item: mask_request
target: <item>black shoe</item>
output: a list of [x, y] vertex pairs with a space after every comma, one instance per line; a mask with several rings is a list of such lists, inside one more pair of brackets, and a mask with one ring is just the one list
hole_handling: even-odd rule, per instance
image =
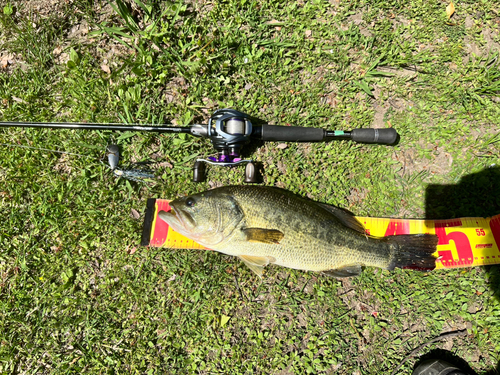
[[447, 362], [442, 360], [436, 359], [428, 360], [423, 362], [413, 371], [412, 375], [468, 375], [458, 368]]

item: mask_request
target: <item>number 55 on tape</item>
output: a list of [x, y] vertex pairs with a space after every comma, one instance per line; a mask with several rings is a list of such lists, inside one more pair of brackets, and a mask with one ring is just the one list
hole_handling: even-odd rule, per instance
[[372, 218], [357, 217], [359, 221], [364, 224], [368, 233], [375, 236], [428, 233], [437, 235], [439, 239], [436, 254], [439, 258], [436, 263], [436, 269], [467, 267], [500, 264], [500, 253], [498, 245], [500, 241], [500, 214], [491, 218], [465, 218], [445, 220], [412, 220]]

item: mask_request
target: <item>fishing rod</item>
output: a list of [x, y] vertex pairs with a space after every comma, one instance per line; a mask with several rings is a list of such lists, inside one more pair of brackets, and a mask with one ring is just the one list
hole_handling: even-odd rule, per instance
[[397, 132], [391, 128], [382, 129], [364, 128], [355, 129], [350, 131], [328, 130], [307, 127], [270, 125], [239, 111], [232, 109], [222, 109], [214, 112], [207, 124], [197, 124], [181, 127], [163, 125], [117, 124], [75, 123], [44, 123], [22, 122], [0, 122], [0, 127], [16, 127], [62, 129], [83, 130], [105, 130], [184, 134], [189, 134], [196, 137], [209, 138], [217, 152], [217, 156], [206, 159], [196, 159], [193, 170], [193, 182], [204, 182], [206, 175], [206, 164], [231, 167], [246, 163], [244, 183], [254, 183], [258, 182], [255, 165], [252, 160], [243, 160], [240, 154], [242, 148], [252, 140], [288, 142], [317, 142], [335, 140], [350, 140], [356, 142], [394, 145], [398, 136]]

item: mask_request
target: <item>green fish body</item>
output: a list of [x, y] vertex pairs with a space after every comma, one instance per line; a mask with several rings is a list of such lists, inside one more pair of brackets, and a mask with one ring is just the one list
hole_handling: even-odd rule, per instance
[[172, 212], [161, 211], [158, 216], [170, 225], [173, 229], [206, 247], [225, 254], [239, 257], [255, 272], [260, 276], [265, 265], [272, 264], [302, 270], [322, 272], [337, 277], [353, 276], [359, 274], [362, 266], [369, 266], [392, 270], [396, 267], [406, 268], [431, 269], [435, 268], [435, 258], [431, 255], [436, 251], [437, 237], [429, 234], [392, 236], [379, 238], [367, 235], [363, 227], [353, 216], [338, 208], [318, 203], [297, 196], [285, 190], [262, 186], [226, 186], [176, 200], [170, 203]]

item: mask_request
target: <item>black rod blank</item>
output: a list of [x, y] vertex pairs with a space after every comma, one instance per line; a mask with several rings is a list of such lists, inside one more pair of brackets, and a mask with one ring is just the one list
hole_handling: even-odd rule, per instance
[[129, 131], [153, 132], [158, 133], [190, 133], [192, 127], [175, 127], [162, 125], [158, 126], [134, 124], [127, 125], [123, 124], [107, 124], [85, 123], [48, 123], [26, 122], [0, 122], [0, 127], [14, 127], [37, 128], [64, 129], [93, 130]]

